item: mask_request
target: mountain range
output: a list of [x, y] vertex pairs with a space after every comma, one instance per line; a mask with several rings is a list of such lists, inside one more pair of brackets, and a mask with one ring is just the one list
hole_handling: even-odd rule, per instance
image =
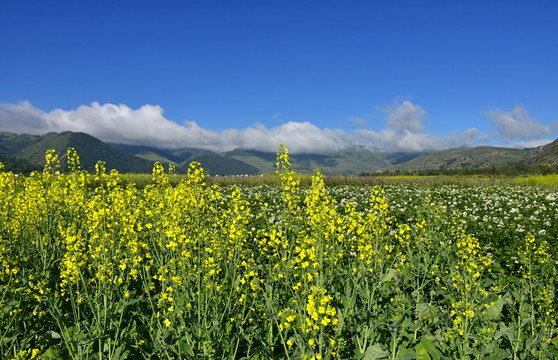
[[[198, 161], [207, 173], [213, 175], [235, 175], [271, 173], [275, 172], [276, 154], [244, 149], [236, 149], [230, 152], [216, 153], [205, 150], [185, 147], [180, 149], [163, 149], [154, 147], [107, 143], [85, 133], [68, 131], [59, 133], [53, 132], [41, 135], [18, 134], [7, 132], [0, 132], [0, 162], [4, 163], [6, 170], [25, 173], [41, 169], [44, 164], [46, 150], [55, 149], [64, 168], [66, 149], [72, 147], [79, 153], [82, 169], [92, 173], [98, 160], [104, 161], [107, 169], [115, 169], [122, 173], [150, 173], [155, 162], [174, 163], [179, 173], [184, 173], [191, 162]], [[479, 168], [520, 165], [558, 165], [558, 139], [549, 144], [535, 148], [517, 149], [487, 146], [412, 153], [384, 152], [357, 146], [329, 154], [291, 154], [291, 164], [297, 173], [312, 173], [313, 169], [318, 169], [325, 175], [358, 175], [364, 173], [407, 171], [421, 171], [431, 169]]]

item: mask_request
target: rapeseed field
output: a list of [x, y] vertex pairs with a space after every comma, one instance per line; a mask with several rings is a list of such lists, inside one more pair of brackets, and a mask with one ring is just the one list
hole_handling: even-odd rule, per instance
[[95, 175], [81, 171], [75, 149], [67, 149], [68, 169], [61, 169], [54, 151], [47, 152], [45, 171], [21, 178], [0, 170], [0, 358], [7, 359], [449, 359], [558, 359], [557, 295], [558, 193], [540, 188], [491, 186], [482, 187], [399, 185], [363, 186], [325, 186], [323, 176], [315, 170], [310, 186], [303, 186], [291, 167], [287, 148], [280, 146], [276, 163], [281, 186], [208, 186], [202, 167], [192, 162], [187, 175], [177, 184], [168, 180], [175, 170], [155, 164], [152, 183], [140, 189], [98, 163]]

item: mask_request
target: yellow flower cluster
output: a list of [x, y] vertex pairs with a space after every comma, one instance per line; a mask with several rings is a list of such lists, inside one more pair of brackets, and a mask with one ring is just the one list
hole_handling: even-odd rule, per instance
[[336, 309], [329, 305], [333, 298], [329, 295], [327, 295], [327, 290], [323, 288], [319, 288], [313, 285], [311, 288], [312, 293], [308, 295], [306, 310], [307, 316], [306, 314], [305, 323], [301, 324], [302, 331], [309, 332], [312, 330], [318, 330], [323, 327], [327, 327], [330, 323], [337, 326], [338, 320], [336, 317]]

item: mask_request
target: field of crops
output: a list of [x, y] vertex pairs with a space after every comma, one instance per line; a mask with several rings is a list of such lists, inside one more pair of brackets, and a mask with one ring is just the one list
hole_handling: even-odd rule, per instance
[[534, 187], [397, 184], [325, 186], [321, 174], [315, 171], [311, 185], [303, 186], [290, 167], [287, 149], [280, 148], [277, 164], [281, 185], [222, 186], [206, 184], [202, 169], [194, 163], [180, 184], [170, 184], [168, 172], [157, 164], [153, 171], [153, 183], [138, 189], [115, 173], [106, 174], [101, 162], [93, 176], [79, 170], [79, 158], [71, 148], [68, 152], [69, 172], [65, 175], [56, 175], [57, 158], [49, 151], [44, 172], [21, 178], [0, 170], [0, 359], [60, 358], [65, 359], [408, 359], [558, 359], [557, 287], [558, 191]]

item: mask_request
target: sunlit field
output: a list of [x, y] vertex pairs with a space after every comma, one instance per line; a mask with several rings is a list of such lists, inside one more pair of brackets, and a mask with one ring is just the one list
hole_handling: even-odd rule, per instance
[[116, 172], [107, 173], [100, 162], [94, 175], [79, 170], [79, 158], [73, 149], [69, 149], [66, 175], [57, 175], [58, 158], [49, 151], [44, 171], [24, 178], [0, 171], [0, 357], [4, 359], [341, 359], [539, 359], [558, 358], [557, 298], [558, 196], [557, 188], [536, 183], [512, 185], [488, 178], [481, 184], [437, 183], [425, 179], [326, 181], [317, 170], [312, 177], [300, 177], [291, 170], [287, 149], [280, 147], [277, 161], [278, 175], [250, 183], [225, 179], [207, 179], [198, 164], [192, 163], [187, 176], [180, 176], [156, 163], [151, 180], [140, 186]]

